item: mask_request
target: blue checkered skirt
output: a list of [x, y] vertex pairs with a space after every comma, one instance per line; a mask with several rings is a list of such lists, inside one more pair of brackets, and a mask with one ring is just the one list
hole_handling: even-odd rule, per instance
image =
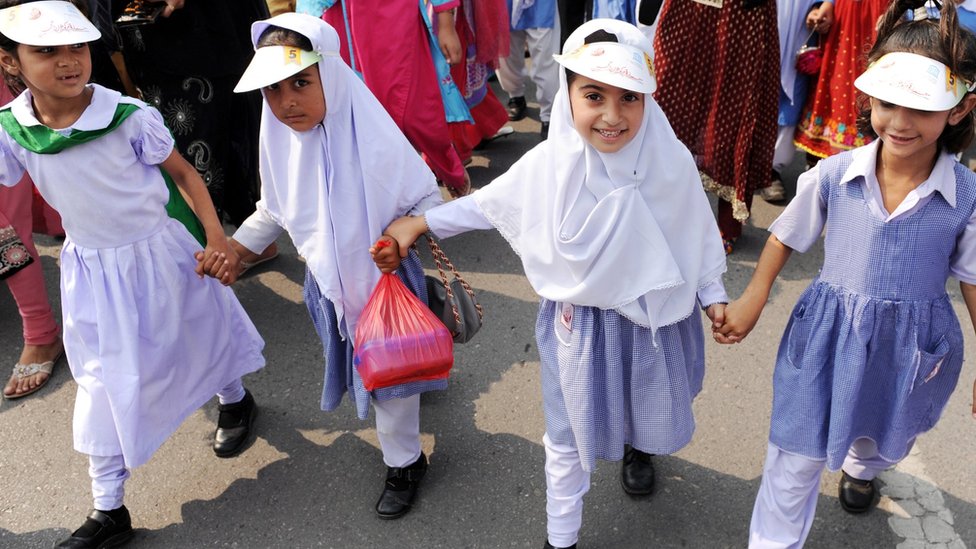
[[[338, 407], [344, 395], [349, 392], [356, 403], [357, 415], [361, 420], [368, 416], [370, 397], [382, 401], [394, 398], [402, 398], [432, 390], [441, 390], [447, 388], [447, 380], [421, 381], [383, 388], [371, 392], [366, 390], [358, 372], [353, 364], [354, 351], [352, 339], [343, 340], [340, 336], [336, 311], [332, 302], [322, 296], [318, 284], [310, 271], [306, 270], [304, 297], [311, 318], [322, 343], [325, 361], [324, 370], [324, 382], [321, 404], [322, 410], [331, 411]], [[411, 252], [396, 272], [407, 287], [426, 304], [427, 298], [424, 274], [420, 261], [415, 251]]]
[[688, 444], [695, 429], [692, 402], [701, 389], [704, 375], [704, 340], [700, 314], [696, 310], [680, 322], [660, 328], [653, 337], [650, 329], [636, 325], [615, 311], [583, 306], [569, 306], [542, 299], [536, 329], [541, 361], [543, 399], [547, 434], [554, 443], [576, 446], [583, 468], [591, 472], [597, 459], [622, 460], [625, 443], [651, 454], [671, 454]]

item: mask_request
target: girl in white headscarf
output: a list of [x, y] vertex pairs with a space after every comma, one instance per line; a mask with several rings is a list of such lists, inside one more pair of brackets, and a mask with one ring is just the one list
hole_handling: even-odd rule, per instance
[[[354, 399], [359, 417], [365, 420], [372, 402], [376, 415], [377, 433], [388, 472], [385, 488], [375, 510], [383, 518], [398, 518], [409, 510], [419, 481], [428, 466], [419, 439], [419, 393], [446, 387], [446, 380], [410, 383], [368, 392], [353, 364], [353, 337], [360, 314], [380, 276], [367, 251], [389, 222], [408, 213], [419, 213], [442, 201], [433, 175], [373, 95], [339, 56], [339, 39], [334, 29], [319, 18], [287, 12], [251, 26], [256, 53], [235, 91], [241, 92], [261, 88], [264, 98], [260, 135], [261, 198], [254, 213], [235, 234], [232, 243], [239, 252], [263, 250], [286, 230], [306, 262], [305, 301], [325, 351], [325, 378], [321, 409], [334, 410], [348, 391]], [[407, 286], [423, 300], [426, 296], [422, 267], [414, 253], [399, 272]], [[222, 277], [226, 274], [206, 264], [206, 271]]]
[[[583, 500], [596, 459], [624, 460], [621, 477], [625, 492], [648, 495], [654, 486], [650, 454], [671, 454], [689, 443], [694, 429], [692, 401], [701, 388], [704, 367], [703, 330], [695, 299], [720, 326], [727, 298], [721, 279], [726, 267], [722, 242], [693, 160], [650, 95], [655, 86], [650, 43], [636, 27], [618, 20], [597, 19], [580, 26], [567, 41], [557, 61], [565, 67], [555, 101], [549, 139], [526, 154], [508, 172], [472, 195], [430, 210], [422, 217], [403, 217], [386, 230], [403, 251], [428, 228], [442, 238], [473, 229], [497, 228], [520, 256], [529, 281], [542, 299], [535, 332], [541, 356], [544, 399], [548, 529], [547, 547], [575, 547], [581, 525]], [[398, 257], [377, 247], [373, 257], [383, 270], [395, 269]]]

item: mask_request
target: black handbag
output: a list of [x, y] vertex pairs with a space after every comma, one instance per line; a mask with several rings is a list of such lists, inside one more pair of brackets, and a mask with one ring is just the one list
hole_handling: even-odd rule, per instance
[[12, 226], [0, 228], [0, 279], [4, 279], [12, 275], [33, 262], [33, 259], [24, 243], [15, 232]]
[[[437, 317], [441, 320], [451, 333], [455, 343], [464, 343], [470, 340], [480, 329], [483, 323], [483, 308], [478, 302], [473, 290], [462, 277], [440, 247], [428, 233], [426, 237], [441, 279], [425, 275], [428, 298], [428, 306]], [[451, 270], [454, 279], [449, 281], [444, 266]]]

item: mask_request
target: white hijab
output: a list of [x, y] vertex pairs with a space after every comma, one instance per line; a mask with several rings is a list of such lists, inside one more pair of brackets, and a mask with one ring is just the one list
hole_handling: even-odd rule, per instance
[[276, 118], [265, 101], [263, 106], [260, 136], [261, 199], [257, 204], [288, 232], [326, 298], [334, 304], [339, 320], [340, 334], [347, 338], [354, 333], [359, 316], [381, 275], [367, 250], [393, 220], [412, 211], [418, 204], [435, 205], [440, 199], [434, 176], [371, 92], [339, 56], [339, 39], [334, 29], [322, 20], [308, 15], [286, 13], [251, 25], [252, 43], [256, 44], [263, 31], [271, 25], [293, 30], [309, 38], [315, 51], [324, 57], [318, 66], [327, 108], [324, 123], [307, 132], [297, 133]]
[[[473, 195], [483, 212], [520, 255], [528, 280], [539, 295], [549, 300], [615, 310], [637, 324], [654, 329], [683, 320], [695, 310], [696, 291], [720, 278], [726, 269], [724, 248], [695, 164], [687, 148], [678, 141], [663, 112], [648, 93], [644, 95], [644, 114], [640, 129], [631, 142], [615, 153], [602, 154], [586, 143], [574, 128], [565, 73], [560, 69], [560, 88], [554, 100], [549, 138], [522, 157], [509, 171]], [[616, 35], [619, 42], [632, 45], [651, 55], [651, 44], [636, 27], [619, 21], [593, 20], [579, 27], [566, 42], [563, 53], [574, 52], [592, 32], [603, 29]]]

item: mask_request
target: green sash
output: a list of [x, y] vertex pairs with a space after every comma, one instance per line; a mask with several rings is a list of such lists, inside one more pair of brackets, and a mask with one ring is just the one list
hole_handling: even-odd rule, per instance
[[[139, 107], [133, 104], [119, 103], [111, 122], [106, 128], [96, 130], [72, 131], [70, 135], [64, 136], [42, 125], [25, 127], [19, 124], [9, 108], [0, 110], [0, 126], [21, 146], [27, 150], [39, 154], [55, 154], [73, 146], [89, 142], [116, 129], [128, 116], [137, 111]], [[169, 194], [169, 199], [165, 207], [168, 215], [183, 224], [191, 234], [202, 246], [206, 246], [206, 241], [204, 228], [184, 198], [168, 173], [160, 167], [160, 171], [165, 181]]]

